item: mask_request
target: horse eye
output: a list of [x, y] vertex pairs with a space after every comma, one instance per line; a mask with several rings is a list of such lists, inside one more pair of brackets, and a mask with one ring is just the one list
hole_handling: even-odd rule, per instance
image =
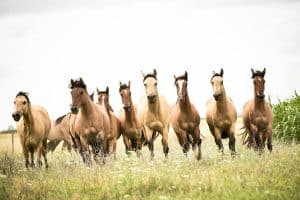
[[27, 104], [26, 103], [26, 101], [23, 101], [23, 105]]
[[81, 90], [80, 95], [83, 95], [84, 92], [82, 91]]
[[148, 87], [146, 86], [148, 85], [144, 84], [145, 87]]
[[16, 104], [15, 100], [13, 103]]
[[155, 83], [155, 86], [157, 86], [157, 83]]
[[221, 81], [222, 86], [223, 85], [223, 81]]

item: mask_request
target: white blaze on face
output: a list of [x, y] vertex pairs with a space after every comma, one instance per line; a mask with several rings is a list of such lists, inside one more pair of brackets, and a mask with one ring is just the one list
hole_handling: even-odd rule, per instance
[[183, 84], [185, 80], [178, 80], [177, 82], [178, 92], [178, 96], [181, 95], [183, 87]]

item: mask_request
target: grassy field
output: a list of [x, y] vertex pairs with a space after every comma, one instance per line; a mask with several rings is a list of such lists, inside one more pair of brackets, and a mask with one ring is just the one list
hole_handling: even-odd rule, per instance
[[117, 157], [116, 161], [109, 160], [106, 164], [100, 166], [95, 164], [90, 168], [86, 167], [76, 153], [69, 153], [59, 149], [54, 153], [48, 155], [50, 166], [49, 170], [25, 169], [18, 138], [15, 142], [15, 153], [11, 155], [11, 135], [0, 135], [0, 199], [300, 199], [300, 145], [292, 143], [287, 144], [274, 140], [274, 150], [272, 154], [266, 151], [264, 155], [259, 156], [254, 152], [241, 145], [240, 137], [237, 136], [237, 155], [235, 159], [231, 158], [228, 146], [228, 141], [224, 140], [225, 156], [221, 157], [214, 142], [207, 129], [206, 123], [202, 122], [201, 130], [205, 137], [203, 141], [202, 150], [203, 159], [199, 162], [195, 160], [191, 151], [188, 157], [184, 157], [174, 135], [170, 133], [170, 154], [168, 160], [164, 159], [159, 137], [156, 141], [155, 148], [155, 159], [150, 161], [148, 148], [143, 148], [143, 158], [139, 159], [133, 154], [128, 158], [124, 152], [124, 147], [121, 140], [119, 140]]

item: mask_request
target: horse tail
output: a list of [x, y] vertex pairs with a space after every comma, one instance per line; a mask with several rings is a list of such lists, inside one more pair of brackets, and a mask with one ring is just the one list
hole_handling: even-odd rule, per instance
[[240, 128], [240, 130], [244, 130], [238, 135], [241, 136], [242, 136], [242, 145], [248, 144], [249, 146], [250, 141], [250, 137], [248, 132], [245, 128], [244, 126]]

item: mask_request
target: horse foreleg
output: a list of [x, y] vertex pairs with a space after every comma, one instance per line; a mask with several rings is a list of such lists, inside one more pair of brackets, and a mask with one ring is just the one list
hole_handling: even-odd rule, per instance
[[182, 149], [185, 156], [187, 156], [187, 153], [189, 149], [189, 145], [187, 137], [187, 135], [184, 130], [180, 129], [181, 128], [178, 128], [174, 129], [174, 131], [175, 132], [178, 139], [180, 146], [184, 149]]
[[154, 132], [146, 126], [145, 127], [145, 138], [147, 142], [148, 146], [148, 148], [150, 152], [151, 159], [153, 159], [154, 155], [154, 141], [152, 135], [153, 137]]
[[267, 139], [267, 147], [270, 152], [272, 152], [272, 129], [273, 128], [269, 127], [267, 133], [267, 137], [266, 135]]
[[235, 150], [235, 141], [236, 143], [235, 134], [235, 124], [232, 124], [231, 129], [230, 127], [229, 140], [229, 148], [231, 152], [231, 156], [234, 157], [236, 153]]
[[165, 158], [169, 157], [168, 156], [169, 151], [168, 140], [168, 128], [164, 128], [162, 135], [162, 139], [163, 151], [165, 155]]
[[129, 157], [130, 153], [130, 145], [131, 147], [129, 139], [124, 133], [123, 135], [123, 140], [125, 147], [125, 152]]
[[196, 155], [196, 159], [199, 160], [200, 160], [202, 156], [201, 149], [201, 141], [202, 143], [200, 136], [200, 129], [198, 125], [194, 131], [193, 136], [193, 149], [195, 153], [196, 148], [197, 147], [198, 147], [198, 151], [197, 154], [194, 155]]
[[32, 147], [28, 150], [30, 151], [31, 163], [31, 167], [34, 168], [35, 167], [34, 158], [34, 149]]
[[24, 159], [25, 157], [25, 167], [28, 168], [29, 164], [29, 154], [28, 150], [24, 144], [22, 144]]
[[218, 147], [220, 152], [221, 152], [222, 155], [224, 155], [224, 149], [221, 138], [221, 131], [218, 129], [216, 127], [214, 133], [215, 131], [214, 139], [215, 137], [215, 143], [216, 143]]

